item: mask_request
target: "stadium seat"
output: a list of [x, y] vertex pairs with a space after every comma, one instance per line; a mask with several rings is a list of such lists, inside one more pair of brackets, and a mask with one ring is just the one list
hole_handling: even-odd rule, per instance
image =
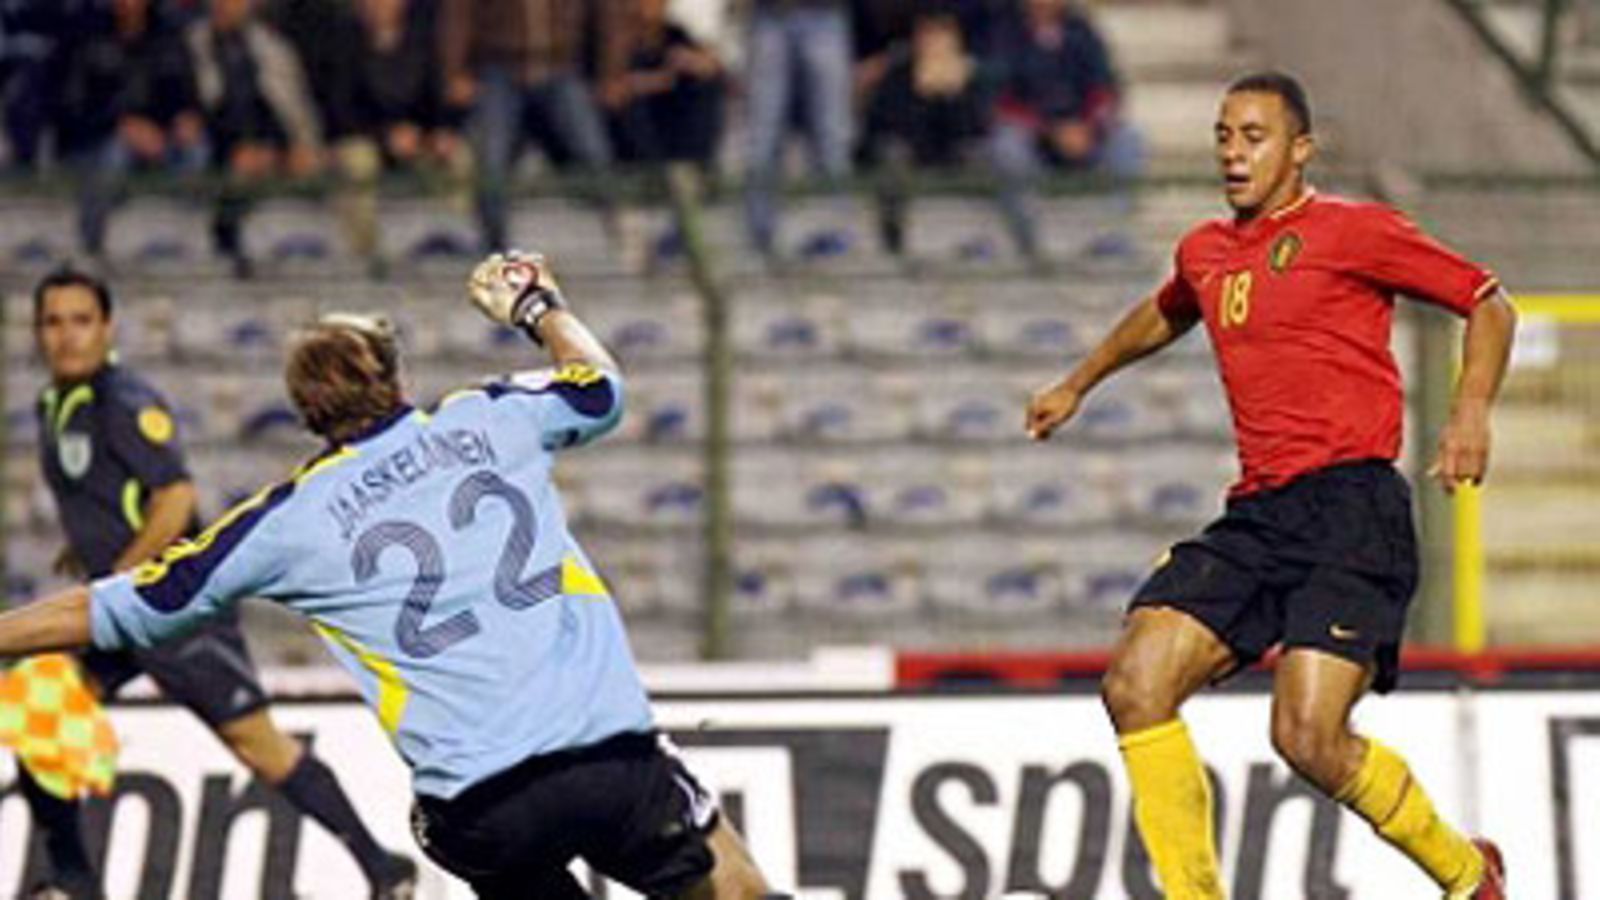
[[740, 543], [734, 563], [734, 594], [732, 602], [734, 614], [742, 618], [764, 619], [784, 614], [793, 608], [795, 600], [794, 562], [792, 548], [787, 541], [753, 540]]
[[735, 347], [741, 355], [756, 358], [812, 359], [833, 357], [839, 354], [839, 337], [820, 310], [826, 306], [826, 300], [807, 305], [758, 294], [750, 297], [741, 297], [733, 312], [732, 328]]
[[883, 441], [903, 436], [908, 430], [907, 408], [893, 399], [895, 384], [882, 382], [867, 372], [831, 368], [820, 372], [796, 371], [791, 378], [788, 389], [784, 392], [781, 437], [795, 440], [829, 442]]
[[921, 579], [912, 554], [908, 557], [906, 549], [881, 542], [842, 542], [835, 537], [809, 540], [802, 549], [796, 577], [796, 600], [799, 608], [810, 613], [856, 620], [868, 620], [915, 615], [921, 608]]
[[992, 304], [983, 307], [978, 315], [977, 326], [987, 353], [999, 357], [1036, 357], [1053, 360], [1067, 359], [1083, 350], [1083, 338], [1080, 333], [1080, 325], [1069, 308], [1058, 304], [1051, 307], [1018, 306], [1011, 304]]
[[977, 349], [977, 335], [969, 317], [961, 310], [932, 308], [926, 301], [913, 304], [878, 302], [863, 305], [853, 311], [847, 323], [849, 349], [863, 356], [947, 358], [972, 355]]
[[990, 461], [995, 474], [989, 496], [990, 520], [996, 523], [1036, 526], [1073, 526], [1110, 521], [1118, 509], [1117, 495], [1122, 469], [1115, 455], [1097, 452], [1065, 453], [1050, 445], [1046, 447], [1028, 447], [1009, 452]]

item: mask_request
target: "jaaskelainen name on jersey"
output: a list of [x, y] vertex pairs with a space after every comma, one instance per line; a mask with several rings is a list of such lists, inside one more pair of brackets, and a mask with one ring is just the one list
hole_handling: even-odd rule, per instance
[[135, 572], [94, 582], [91, 615], [94, 642], [104, 648], [147, 647], [187, 630], [249, 596], [281, 603], [308, 617], [346, 669], [413, 771], [417, 792], [444, 799], [533, 755], [593, 744], [617, 734], [649, 730], [653, 722], [615, 602], [570, 529], [550, 472], [555, 452], [593, 440], [617, 425], [625, 400], [618, 377], [578, 366], [558, 371], [511, 378], [452, 394], [431, 411], [407, 409], [236, 507], [193, 540], [179, 544]]
[[454, 471], [464, 467], [494, 466], [499, 462], [490, 434], [483, 430], [454, 429], [447, 432], [419, 434], [413, 442], [376, 460], [347, 481], [325, 506], [345, 542], [353, 539], [357, 530], [372, 512], [381, 507], [399, 491], [436, 474]]

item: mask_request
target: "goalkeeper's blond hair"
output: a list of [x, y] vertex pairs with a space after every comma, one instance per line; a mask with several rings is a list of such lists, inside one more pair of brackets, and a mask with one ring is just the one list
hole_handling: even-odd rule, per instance
[[346, 441], [398, 411], [405, 402], [399, 375], [398, 347], [393, 327], [384, 319], [342, 314], [328, 315], [297, 336], [288, 358], [285, 375], [290, 398], [308, 430], [332, 442]]

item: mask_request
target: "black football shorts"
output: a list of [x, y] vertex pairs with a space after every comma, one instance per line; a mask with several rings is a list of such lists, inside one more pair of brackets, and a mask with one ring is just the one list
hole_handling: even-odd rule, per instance
[[651, 898], [677, 896], [704, 880], [715, 863], [707, 839], [719, 820], [714, 802], [659, 735], [628, 732], [587, 747], [536, 756], [476, 784], [450, 800], [418, 796], [412, 822], [419, 846], [444, 869], [468, 882], [483, 900], [524, 900], [534, 897], [562, 900], [587, 896], [567, 871], [572, 859], [581, 858], [598, 872]]
[[168, 698], [189, 708], [213, 729], [267, 706], [268, 699], [240, 629], [236, 613], [230, 612], [208, 622], [186, 637], [149, 649], [113, 651], [89, 650], [81, 655], [82, 664], [105, 698], [110, 699], [129, 681], [143, 673], [148, 674]]
[[1137, 592], [1129, 608], [1160, 606], [1182, 610], [1208, 627], [1232, 649], [1241, 667], [1254, 662], [1273, 646], [1314, 648], [1375, 668], [1374, 689], [1382, 693], [1394, 688], [1407, 610], [1418, 581], [1418, 559], [1409, 485], [1388, 461], [1366, 460], [1332, 466], [1304, 475], [1283, 486], [1230, 499], [1224, 514], [1196, 537], [1179, 543]]

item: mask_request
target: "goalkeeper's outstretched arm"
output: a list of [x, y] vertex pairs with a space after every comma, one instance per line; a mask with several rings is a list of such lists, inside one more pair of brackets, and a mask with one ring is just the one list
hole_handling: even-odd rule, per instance
[[0, 615], [0, 660], [42, 652], [79, 649], [91, 642], [90, 591], [86, 586], [76, 586]]

